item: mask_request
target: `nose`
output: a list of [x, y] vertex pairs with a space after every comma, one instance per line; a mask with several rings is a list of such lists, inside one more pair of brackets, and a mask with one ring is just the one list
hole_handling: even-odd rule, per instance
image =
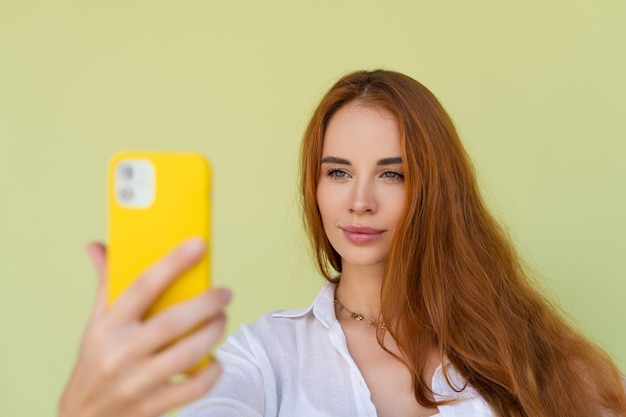
[[356, 214], [375, 213], [377, 210], [377, 201], [375, 189], [375, 185], [372, 181], [363, 180], [359, 181], [355, 181], [353, 187], [350, 205], [350, 211]]

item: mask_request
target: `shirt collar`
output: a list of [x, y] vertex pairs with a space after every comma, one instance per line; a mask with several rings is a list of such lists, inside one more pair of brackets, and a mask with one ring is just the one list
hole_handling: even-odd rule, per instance
[[336, 284], [328, 282], [326, 282], [311, 305], [305, 308], [292, 310], [279, 311], [272, 313], [272, 317], [281, 318], [300, 318], [312, 312], [315, 317], [327, 328], [336, 320], [334, 305], [334, 297]]
[[[446, 356], [442, 363], [438, 366], [433, 375], [432, 386], [436, 400], [465, 399], [473, 399], [467, 402], [454, 403], [440, 407], [441, 410], [446, 409], [462, 410], [469, 409], [481, 412], [473, 412], [466, 415], [492, 416], [489, 407], [486, 403], [468, 382], [456, 369]], [[303, 309], [277, 311], [271, 314], [272, 317], [294, 319], [305, 317], [311, 314], [326, 328], [331, 328], [334, 323], [338, 323], [335, 313], [334, 302], [334, 296], [336, 287], [334, 283], [326, 282], [311, 305]], [[452, 386], [451, 388], [446, 379], [446, 373]]]

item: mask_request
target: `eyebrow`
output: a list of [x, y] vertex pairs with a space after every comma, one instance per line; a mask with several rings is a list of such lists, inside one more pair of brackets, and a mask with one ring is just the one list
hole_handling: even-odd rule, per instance
[[347, 165], [351, 165], [350, 161], [349, 161], [345, 159], [331, 156], [326, 156], [328, 157], [324, 157], [321, 161], [322, 164], [327, 163], [333, 163]]
[[[327, 163], [332, 163], [346, 165], [351, 165], [350, 161], [342, 158], [331, 156], [326, 156], [321, 161], [322, 164]], [[402, 157], [391, 157], [389, 158], [384, 158], [377, 161], [377, 165], [381, 166], [397, 164], [402, 164]]]
[[386, 158], [382, 159], [377, 162], [377, 165], [386, 165], [401, 164], [402, 162], [402, 158], [400, 157], [389, 157], [391, 158]]

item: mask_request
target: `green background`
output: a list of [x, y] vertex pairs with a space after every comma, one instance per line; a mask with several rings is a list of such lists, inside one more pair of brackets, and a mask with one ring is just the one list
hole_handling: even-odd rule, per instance
[[626, 4], [623, 0], [439, 1], [115, 1], [0, 1], [0, 416], [53, 416], [57, 399], [69, 374], [92, 301], [95, 277], [83, 247], [90, 239], [105, 240], [105, 170], [108, 157], [120, 148], [193, 149], [208, 155], [214, 164], [214, 282], [232, 287], [236, 295], [230, 309], [229, 331], [269, 310], [308, 305], [323, 282], [312, 267], [300, 223], [296, 187], [298, 142], [316, 102], [337, 78], [350, 70], [382, 67], [402, 71], [425, 83], [449, 110], [474, 161], [487, 200], [544, 286], [583, 331], [611, 353], [623, 371], [626, 367], [625, 305], [622, 300], [626, 287], [626, 127], [624, 115], [626, 98]]

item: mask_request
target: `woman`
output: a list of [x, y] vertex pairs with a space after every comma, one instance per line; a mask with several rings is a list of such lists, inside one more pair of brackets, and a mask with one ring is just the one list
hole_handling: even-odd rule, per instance
[[[305, 221], [320, 270], [328, 281], [309, 309], [270, 313], [230, 337], [218, 354], [225, 372], [217, 382], [217, 365], [188, 381], [189, 390], [162, 383], [174, 367], [149, 367], [155, 354], [144, 354], [145, 374], [132, 385], [119, 358], [92, 361], [112, 380], [125, 378], [123, 394], [112, 395], [111, 403], [135, 404], [148, 415], [159, 409], [146, 399], [161, 391], [169, 406], [211, 386], [209, 394], [183, 411], [181, 416], [275, 416], [279, 415], [412, 416], [626, 416], [626, 399], [617, 369], [608, 356], [573, 330], [531, 286], [513, 249], [481, 201], [472, 170], [449, 116], [429, 90], [407, 76], [390, 71], [356, 72], [339, 80], [321, 101], [305, 133], [302, 149], [302, 192]], [[195, 307], [208, 324], [203, 343], [212, 344], [221, 330], [221, 309], [229, 297], [213, 293]], [[147, 348], [126, 350], [151, 352], [167, 338], [155, 330], [150, 334], [138, 320], [137, 306], [131, 319], [135, 345], [144, 340], [142, 331], [159, 340]], [[165, 282], [194, 260], [192, 255], [158, 276]], [[188, 318], [178, 334], [195, 325]], [[92, 342], [106, 356], [106, 343]], [[119, 416], [133, 408], [117, 407]], [[172, 362], [182, 361], [182, 356], [171, 355]], [[113, 310], [95, 314], [114, 316]]]

